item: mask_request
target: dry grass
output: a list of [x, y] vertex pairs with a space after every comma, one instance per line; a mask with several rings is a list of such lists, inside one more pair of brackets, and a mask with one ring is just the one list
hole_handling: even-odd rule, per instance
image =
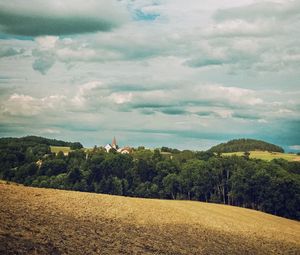
[[50, 146], [51, 151], [52, 153], [56, 153], [56, 154], [61, 151], [66, 155], [69, 155], [67, 154], [71, 151], [70, 147], [60, 146]]
[[0, 254], [300, 254], [300, 222], [290, 220], [247, 209], [199, 202], [140, 199], [115, 196], [25, 187], [12, 184], [8, 185], [2, 182], [0, 186]]
[[[295, 154], [282, 153], [278, 152], [259, 151], [250, 151], [250, 158], [254, 158], [259, 159], [270, 161], [277, 158], [281, 158], [290, 161], [298, 161], [300, 160], [300, 156], [299, 156]], [[244, 155], [244, 152], [233, 152], [229, 153], [222, 153], [222, 155], [227, 156], [235, 155], [240, 156]]]

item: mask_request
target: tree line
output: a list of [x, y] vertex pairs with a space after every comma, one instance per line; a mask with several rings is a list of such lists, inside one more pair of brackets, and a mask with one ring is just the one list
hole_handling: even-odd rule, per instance
[[[13, 150], [14, 148], [18, 151], [24, 152], [25, 150], [30, 149], [34, 149], [34, 147], [43, 147], [49, 150], [46, 152], [50, 152], [50, 150], [49, 146], [61, 146], [70, 147], [71, 150], [79, 149], [83, 148], [82, 144], [78, 142], [68, 142], [60, 140], [52, 139], [36, 136], [25, 136], [27, 137], [18, 138], [10, 137], [4, 138], [0, 138], [0, 150]], [[45, 153], [44, 148], [41, 153]]]
[[284, 152], [284, 149], [281, 147], [264, 141], [252, 139], [235, 139], [226, 143], [222, 143], [211, 148], [210, 151], [218, 153], [234, 152], [238, 152], [243, 151], [241, 152], [257, 150], [275, 152]]
[[[104, 149], [95, 147], [93, 150], [87, 151], [80, 149], [72, 151], [66, 157], [61, 151], [57, 154], [50, 153], [49, 145], [38, 144], [26, 147], [14, 145], [4, 148], [0, 145], [0, 178], [7, 180], [22, 183], [29, 186], [63, 189], [149, 198], [182, 199], [219, 203], [250, 208], [289, 218], [300, 220], [300, 162], [291, 162], [281, 159], [276, 159], [269, 162], [249, 158], [246, 153], [244, 157], [233, 156], [229, 157], [223, 157], [210, 151], [193, 151], [187, 150], [162, 153], [160, 149], [148, 150], [143, 147], [134, 150], [132, 154], [106, 153]], [[165, 146], [164, 151], [168, 150]]]

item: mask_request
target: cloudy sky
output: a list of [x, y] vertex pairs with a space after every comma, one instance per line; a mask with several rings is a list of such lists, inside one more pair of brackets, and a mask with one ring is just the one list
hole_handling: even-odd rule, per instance
[[184, 0], [53, 0], [49, 1], [39, 0], [0, 0], [0, 137], [36, 135], [72, 141], [80, 141], [86, 146], [103, 145], [109, 142], [115, 135], [120, 145], [156, 147], [165, 146], [200, 150], [230, 139], [243, 137], [261, 139], [283, 146], [287, 150], [300, 149], [300, 0], [282, 0]]

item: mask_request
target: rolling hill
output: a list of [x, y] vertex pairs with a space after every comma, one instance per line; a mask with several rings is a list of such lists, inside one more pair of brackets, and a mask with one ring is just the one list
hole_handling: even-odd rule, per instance
[[19, 147], [27, 148], [39, 145], [52, 146], [58, 146], [69, 147], [72, 149], [78, 149], [83, 148], [82, 144], [78, 142], [66, 142], [61, 140], [51, 139], [43, 137], [35, 136], [27, 136], [19, 138], [13, 137], [8, 137], [0, 138], [0, 148]]
[[244, 151], [242, 152], [249, 151], [253, 151], [257, 150], [262, 151], [281, 152], [282, 153], [284, 152], [283, 148], [280, 147], [276, 145], [259, 140], [251, 139], [236, 139], [229, 141], [226, 143], [222, 143], [218, 145], [212, 147], [209, 151], [219, 153], [235, 152]]
[[80, 192], [35, 188], [1, 182], [0, 187], [0, 254], [300, 254], [300, 222], [286, 219], [247, 209], [221, 205], [188, 201], [175, 201], [133, 198]]
[[71, 152], [71, 148], [66, 146], [50, 146], [50, 148], [51, 152], [56, 154], [61, 151], [62, 152], [66, 155], [68, 155], [69, 152]]
[[[259, 151], [249, 151], [250, 155], [249, 156], [250, 158], [259, 159], [263, 160], [270, 161], [274, 159], [283, 159], [289, 161], [300, 161], [300, 156], [295, 154], [290, 154], [277, 152]], [[244, 152], [240, 151], [241, 152], [236, 152], [222, 153], [223, 156], [230, 156], [234, 155], [239, 156], [243, 156], [244, 154]]]

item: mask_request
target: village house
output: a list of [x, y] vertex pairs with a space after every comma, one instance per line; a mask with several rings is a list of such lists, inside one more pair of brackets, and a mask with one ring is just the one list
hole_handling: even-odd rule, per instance
[[132, 152], [132, 148], [131, 148], [128, 146], [121, 148], [120, 149], [118, 145], [117, 144], [116, 139], [114, 136], [112, 143], [113, 144], [106, 144], [104, 147], [106, 151], [106, 152], [110, 152], [111, 149], [113, 149], [117, 151], [118, 153], [125, 154], [130, 154]]

